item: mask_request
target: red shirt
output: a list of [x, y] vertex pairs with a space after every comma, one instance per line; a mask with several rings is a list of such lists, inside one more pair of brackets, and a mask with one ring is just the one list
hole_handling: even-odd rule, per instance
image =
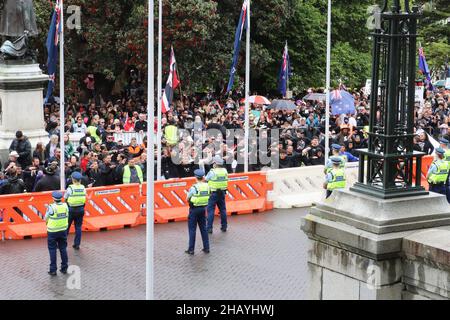
[[81, 159], [80, 163], [80, 167], [84, 173], [85, 171], [86, 173], [88, 162], [90, 161], [85, 157]]

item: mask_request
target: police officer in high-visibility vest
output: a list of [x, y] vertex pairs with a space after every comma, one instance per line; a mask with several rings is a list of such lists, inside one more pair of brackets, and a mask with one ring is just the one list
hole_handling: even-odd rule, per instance
[[[444, 153], [443, 160], [448, 161], [446, 162], [450, 163], [450, 150], [448, 147], [449, 141], [446, 139], [445, 138], [441, 138], [440, 140], [439, 138], [440, 147], [445, 151]], [[446, 197], [448, 202], [450, 203], [450, 180], [449, 182], [450, 174], [449, 177], [446, 182]]]
[[[340, 166], [341, 168], [345, 168], [345, 165], [348, 161], [348, 159], [346, 155], [341, 155], [340, 152], [342, 146], [338, 144], [332, 144], [332, 156], [333, 156], [341, 158], [342, 162], [341, 160]], [[325, 167], [325, 173], [328, 173], [333, 168], [333, 164], [330, 157]]]
[[206, 177], [206, 180], [211, 190], [211, 195], [209, 200], [207, 209], [208, 215], [207, 227], [208, 233], [212, 233], [213, 227], [215, 207], [217, 206], [219, 209], [221, 220], [221, 231], [226, 233], [227, 229], [227, 222], [226, 207], [225, 198], [228, 187], [228, 174], [227, 170], [223, 167], [224, 163], [223, 159], [219, 156], [215, 156], [213, 159], [213, 169], [210, 170]]
[[210, 189], [207, 183], [203, 181], [205, 174], [203, 170], [199, 169], [194, 171], [194, 174], [198, 181], [190, 188], [187, 197], [190, 206], [188, 219], [189, 239], [189, 247], [186, 253], [192, 255], [194, 254], [196, 234], [196, 228], [198, 224], [203, 243], [203, 252], [208, 253], [210, 252], [208, 234], [206, 230], [206, 209], [210, 196]]
[[448, 147], [449, 141], [447, 139], [443, 138], [441, 138], [440, 140], [439, 138], [440, 147], [445, 150], [444, 155], [444, 160], [450, 162], [450, 149]]
[[445, 161], [444, 158], [445, 150], [439, 147], [435, 149], [436, 156], [436, 160], [432, 163], [429, 169], [427, 174], [427, 178], [429, 185], [429, 191], [441, 194], [446, 195], [446, 185], [450, 169], [450, 162]]
[[326, 175], [326, 181], [323, 187], [327, 190], [326, 197], [327, 199], [331, 195], [334, 190], [339, 189], [344, 189], [346, 186], [346, 180], [344, 168], [341, 167], [342, 159], [335, 156], [330, 158], [332, 164], [332, 168]]
[[50, 258], [50, 266], [48, 274], [52, 276], [57, 276], [57, 249], [59, 249], [61, 258], [61, 265], [60, 272], [66, 275], [68, 267], [67, 240], [68, 215], [69, 211], [67, 204], [62, 202], [63, 195], [60, 191], [55, 191], [51, 194], [54, 201], [55, 202], [48, 206], [45, 217], [47, 227], [48, 241], [48, 247]]
[[76, 250], [79, 250], [81, 241], [82, 231], [82, 227], [84, 215], [84, 209], [86, 201], [86, 191], [85, 186], [81, 184], [82, 176], [80, 172], [73, 172], [71, 176], [72, 180], [72, 184], [68, 187], [65, 193], [64, 197], [69, 208], [69, 218], [68, 223], [67, 234], [69, 234], [70, 227], [74, 222], [75, 230], [75, 234], [74, 243], [72, 247]]

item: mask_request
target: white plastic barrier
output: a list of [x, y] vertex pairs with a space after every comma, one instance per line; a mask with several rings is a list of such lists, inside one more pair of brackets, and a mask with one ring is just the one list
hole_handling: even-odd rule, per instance
[[139, 145], [143, 143], [143, 139], [145, 135], [137, 132], [124, 132], [122, 133], [114, 133], [114, 141], [122, 140], [124, 145], [126, 146], [130, 144], [132, 138], [136, 138], [137, 142]]
[[[325, 198], [326, 192], [323, 188], [323, 184], [325, 180], [324, 166], [308, 166], [299, 168], [272, 170], [267, 171], [267, 177], [268, 181], [273, 183], [273, 191], [269, 192], [268, 200], [274, 202], [274, 208], [310, 207], [312, 203], [317, 202]], [[358, 162], [354, 163], [348, 163], [345, 172], [346, 172], [347, 186], [350, 187], [357, 181], [358, 173]]]

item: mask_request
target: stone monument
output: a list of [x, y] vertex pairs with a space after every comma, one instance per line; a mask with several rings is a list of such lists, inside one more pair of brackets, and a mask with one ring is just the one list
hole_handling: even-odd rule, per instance
[[30, 47], [28, 38], [38, 35], [35, 13], [32, 0], [0, 0], [1, 13], [0, 18], [0, 33], [5, 41], [0, 48], [0, 152], [5, 154], [15, 136], [16, 130], [22, 130], [29, 139], [33, 148], [38, 141], [46, 143], [48, 139], [48, 135], [44, 129], [45, 125], [43, 110], [43, 91], [45, 83], [49, 80], [48, 76], [43, 74], [36, 61], [34, 52]]
[[[372, 35], [373, 41], [372, 92], [370, 104], [370, 124], [368, 149], [360, 150], [359, 174], [358, 181], [350, 190], [334, 191], [330, 198], [314, 205], [303, 221], [302, 228], [309, 238], [308, 267], [311, 286], [309, 292], [310, 299], [406, 299], [417, 296], [407, 290], [427, 278], [425, 273], [415, 278], [411, 258], [414, 254], [411, 243], [418, 248], [425, 242], [414, 234], [440, 234], [437, 229], [450, 224], [450, 207], [445, 196], [427, 192], [421, 184], [421, 160], [424, 155], [413, 150], [414, 124], [414, 98], [417, 49], [417, 21], [420, 16], [417, 6], [411, 8], [408, 1], [393, 0], [390, 9], [386, 0], [379, 14], [380, 24]], [[447, 297], [450, 287], [450, 282], [439, 292], [444, 292], [440, 297]], [[405, 284], [405, 279], [416, 279]], [[424, 265], [416, 265], [423, 269]], [[440, 243], [434, 243], [438, 248]]]

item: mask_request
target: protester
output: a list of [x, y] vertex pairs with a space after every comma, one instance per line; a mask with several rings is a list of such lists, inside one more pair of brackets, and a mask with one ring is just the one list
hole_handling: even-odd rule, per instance
[[[147, 102], [144, 97], [142, 82], [131, 76], [120, 97], [113, 99], [91, 99], [85, 105], [76, 99], [69, 102], [66, 117], [65, 147], [63, 161], [67, 178], [74, 172], [80, 172], [83, 178], [82, 183], [88, 186], [102, 186], [126, 183], [141, 183], [145, 181], [147, 143], [144, 139], [149, 124], [155, 131], [158, 123], [148, 124], [146, 110]], [[212, 167], [212, 159], [218, 155], [225, 161], [224, 167], [229, 173], [244, 172], [243, 160], [245, 151], [244, 134], [245, 114], [244, 105], [239, 92], [233, 92], [231, 96], [211, 93], [204, 94], [182, 95], [178, 101], [176, 94], [168, 112], [162, 115], [162, 138], [161, 176], [165, 179], [192, 177], [198, 168], [208, 172]], [[301, 101], [302, 95], [296, 98], [296, 108], [292, 110], [276, 110], [263, 105], [250, 105], [249, 122], [254, 134], [250, 135], [249, 148], [250, 165], [249, 170], [261, 170], [265, 168], [291, 168], [325, 164], [325, 101]], [[40, 179], [48, 180], [42, 165], [60, 161], [61, 157], [59, 137], [59, 105], [49, 103], [45, 108], [46, 128], [51, 138], [44, 151], [42, 144], [38, 144], [32, 155], [29, 147], [29, 159], [19, 154], [26, 144], [16, 136], [7, 162], [2, 165], [5, 170], [12, 163], [25, 171], [17, 178], [25, 181], [27, 192], [37, 188]], [[367, 148], [370, 105], [369, 98], [363, 90], [349, 90], [355, 100], [355, 113], [331, 115], [329, 145], [336, 144], [341, 146], [339, 153], [351, 161], [356, 161], [359, 157], [357, 150]], [[450, 92], [443, 89], [437, 89], [433, 92], [427, 92], [425, 103], [416, 105], [414, 119], [415, 131], [417, 135], [414, 139], [414, 150], [433, 155], [434, 149], [431, 139], [450, 138], [449, 108]], [[59, 179], [55, 179], [54, 191], [59, 188]], [[39, 164], [31, 163], [32, 157], [39, 159]], [[5, 181], [11, 177], [5, 171]]]
[[31, 146], [30, 142], [27, 137], [23, 135], [22, 131], [17, 131], [16, 134], [16, 139], [13, 140], [10, 146], [9, 151], [12, 152], [14, 151], [18, 153], [19, 156], [17, 160], [18, 164], [23, 168], [24, 168], [31, 164], [31, 158], [32, 154], [31, 150]]

